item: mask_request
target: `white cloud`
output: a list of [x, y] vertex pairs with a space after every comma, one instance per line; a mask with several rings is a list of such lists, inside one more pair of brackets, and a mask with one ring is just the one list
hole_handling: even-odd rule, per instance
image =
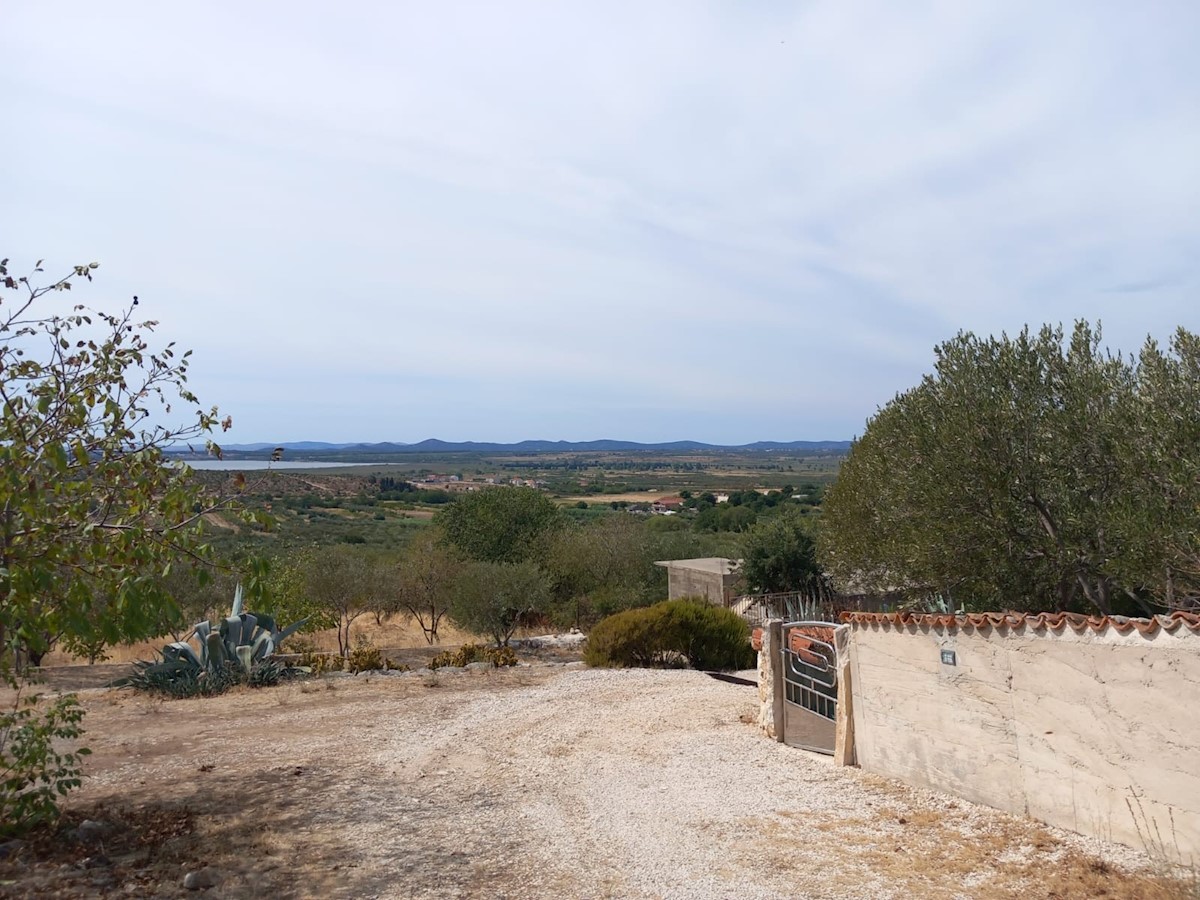
[[[962, 328], [1015, 331], [1022, 323], [1104, 317], [1108, 339], [1127, 350], [1179, 324], [1192, 326], [1200, 237], [1200, 68], [1189, 45], [1200, 19], [1194, 5], [878, 3], [761, 8], [712, 4], [453, 4], [391, 7], [374, 4], [40, 4], [9, 11], [16, 45], [0, 81], [22, 135], [0, 177], [9, 214], [0, 229], [6, 256], [101, 257], [106, 296], [141, 293], [171, 336], [197, 349], [197, 391], [238, 413], [239, 438], [418, 439], [434, 433], [464, 437], [689, 437], [718, 440], [845, 436], [932, 363], [931, 346]], [[305, 401], [337, 407], [307, 431]]]

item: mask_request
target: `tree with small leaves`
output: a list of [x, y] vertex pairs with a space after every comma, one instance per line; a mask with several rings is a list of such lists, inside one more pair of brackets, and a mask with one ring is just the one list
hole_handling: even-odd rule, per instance
[[[0, 275], [0, 680], [17, 689], [15, 705], [0, 714], [0, 820], [7, 830], [33, 824], [55, 814], [57, 797], [79, 784], [81, 751], [61, 747], [79, 736], [82, 713], [69, 695], [45, 709], [21, 700], [27, 667], [56, 643], [93, 658], [107, 644], [138, 641], [160, 635], [181, 613], [165, 584], [174, 566], [211, 560], [202, 525], [205, 513], [230, 507], [230, 500], [209, 496], [184, 466], [169, 463], [163, 452], [172, 445], [203, 439], [214, 454], [221, 450], [206, 437], [218, 427], [230, 427], [215, 408], [204, 408], [186, 385], [190, 351], [180, 354], [171, 343], [154, 350], [150, 342], [156, 323], [134, 319], [138, 298], [116, 314], [64, 302], [76, 284], [92, 281], [97, 263], [76, 266], [63, 277], [39, 285], [40, 261], [29, 276], [15, 276], [3, 258]], [[163, 424], [182, 415], [183, 425]]]
[[545, 612], [550, 596], [550, 586], [546, 575], [532, 562], [505, 563], [473, 561], [462, 571], [451, 607], [451, 616], [459, 627], [477, 633], [490, 635], [499, 646], [506, 646], [516, 629], [536, 614]]
[[385, 604], [394, 604], [397, 590], [394, 566], [391, 561], [363, 548], [347, 544], [339, 544], [317, 549], [305, 559], [303, 588], [310, 602], [316, 606], [328, 620], [336, 623], [340, 656], [349, 657], [352, 647], [351, 634], [354, 622], [363, 615]]
[[929, 590], [968, 608], [1083, 611], [1092, 613], [1144, 615], [1168, 608], [1200, 607], [1200, 337], [1179, 328], [1166, 351], [1149, 339], [1135, 358], [1101, 349], [1099, 328], [1080, 321], [1069, 334], [1050, 326], [997, 338], [963, 333], [937, 347], [935, 372], [879, 410], [852, 448], [824, 505], [819, 539], [825, 564], [840, 579], [866, 587]]
[[436, 520], [448, 542], [474, 560], [502, 563], [514, 563], [529, 559], [535, 551], [537, 539], [544, 533], [563, 524], [563, 516], [556, 504], [540, 491], [525, 487], [495, 487], [464, 494], [438, 513]]
[[418, 623], [427, 642], [432, 645], [439, 640], [439, 629], [443, 620], [448, 613], [464, 564], [461, 554], [437, 535], [435, 529], [428, 529], [426, 533], [414, 538], [404, 550], [397, 564], [397, 599], [399, 607]]
[[816, 555], [816, 546], [813, 536], [811, 519], [798, 509], [790, 508], [755, 525], [747, 532], [741, 573], [750, 592], [765, 593], [804, 591], [819, 585], [823, 577]]
[[[209, 496], [184, 466], [171, 464], [163, 453], [168, 447], [207, 438], [217, 427], [229, 428], [215, 407], [203, 408], [186, 384], [191, 351], [179, 353], [172, 342], [153, 350], [149, 341], [157, 322], [134, 320], [137, 298], [122, 312], [106, 313], [62, 302], [74, 283], [92, 280], [96, 264], [77, 266], [64, 277], [42, 286], [10, 274], [8, 260], [0, 261], [0, 468], [0, 625], [0, 675], [10, 676], [57, 640], [70, 651], [102, 643], [131, 642], [157, 636], [178, 608], [162, 582], [174, 566], [211, 558], [202, 527], [204, 514], [229, 506], [229, 499]], [[163, 424], [170, 416], [184, 417], [184, 425]], [[206, 439], [206, 446], [219, 455], [219, 447]]]

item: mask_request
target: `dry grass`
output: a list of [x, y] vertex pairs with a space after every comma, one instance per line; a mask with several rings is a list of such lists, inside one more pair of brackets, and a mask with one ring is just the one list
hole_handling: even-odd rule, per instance
[[[353, 635], [363, 634], [379, 648], [402, 648], [427, 646], [424, 635], [415, 621], [395, 616], [378, 626], [371, 615], [364, 615], [354, 622]], [[108, 663], [126, 663], [141, 659], [149, 659], [166, 643], [175, 639], [169, 635], [151, 641], [113, 646], [108, 649]], [[298, 637], [312, 644], [316, 650], [334, 653], [337, 649], [337, 629], [328, 630], [303, 634]], [[444, 619], [439, 631], [440, 642], [445, 645], [455, 646], [476, 639], [475, 635], [457, 628]], [[44, 666], [80, 665], [87, 662], [59, 650], [46, 655]], [[430, 648], [431, 655], [440, 648], [435, 646]], [[285, 642], [284, 651], [289, 648]]]
[[[939, 900], [948, 900], [966, 895], [983, 900], [1042, 898], [1046, 900], [1194, 900], [1200, 896], [1192, 879], [1175, 877], [1163, 871], [1126, 871], [1069, 845], [1038, 824], [1008, 816], [979, 827], [955, 819], [953, 811], [900, 807], [883, 810], [874, 818], [852, 817], [827, 819], [806, 825], [796, 817], [783, 814], [745, 824], [768, 835], [781, 860], [812, 854], [812, 840], [806, 836], [806, 827], [824, 833], [840, 855], [852, 857], [874, 878], [910, 896]], [[907, 792], [903, 786], [877, 779], [883, 792], [901, 795]], [[850, 891], [856, 886], [849, 883], [839, 886]]]
[[555, 499], [561, 505], [572, 505], [580, 501], [585, 501], [590, 506], [605, 506], [615, 501], [626, 501], [631, 503], [644, 502], [652, 502], [664, 496], [678, 496], [674, 491], [639, 491], [616, 494], [604, 494], [582, 495]]

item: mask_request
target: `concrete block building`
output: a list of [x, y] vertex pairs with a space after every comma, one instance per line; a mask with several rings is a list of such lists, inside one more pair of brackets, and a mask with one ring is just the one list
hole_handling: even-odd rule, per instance
[[701, 596], [705, 597], [714, 605], [727, 606], [733, 599], [742, 561], [716, 557], [691, 559], [656, 561], [656, 565], [666, 568], [668, 572], [668, 599]]

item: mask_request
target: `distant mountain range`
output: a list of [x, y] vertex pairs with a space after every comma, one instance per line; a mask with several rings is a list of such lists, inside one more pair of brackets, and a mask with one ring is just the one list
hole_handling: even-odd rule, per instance
[[581, 442], [529, 440], [513, 443], [479, 442], [450, 442], [430, 439], [410, 444], [392, 442], [368, 443], [335, 443], [307, 441], [221, 445], [226, 453], [252, 454], [269, 453], [277, 446], [289, 451], [310, 454], [387, 454], [410, 453], [500, 452], [521, 453], [550, 452], [695, 451], [728, 452], [781, 451], [836, 452], [850, 449], [851, 441], [793, 441], [787, 442], [761, 441], [743, 445], [717, 445], [693, 441], [679, 441], [659, 443], [644, 443], [616, 440], [598, 440]]

